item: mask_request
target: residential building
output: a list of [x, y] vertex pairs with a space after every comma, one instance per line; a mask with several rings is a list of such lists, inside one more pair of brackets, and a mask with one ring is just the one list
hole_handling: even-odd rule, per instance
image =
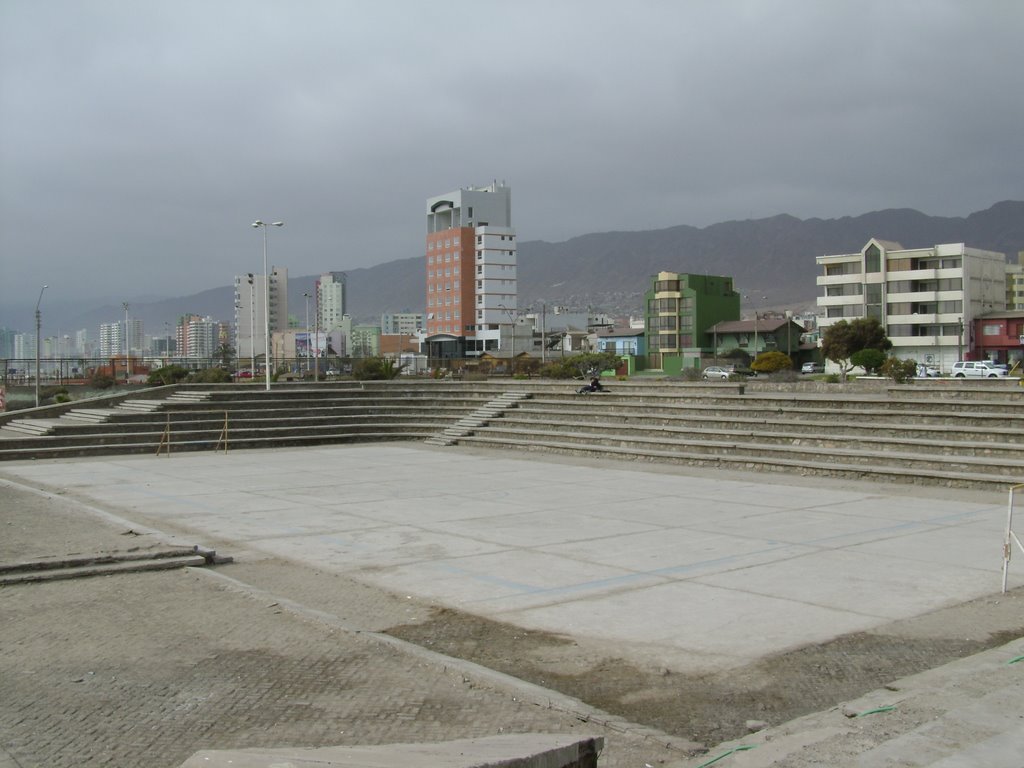
[[511, 190], [503, 183], [495, 182], [487, 187], [468, 187], [427, 199], [426, 212], [425, 297], [427, 344], [431, 358], [478, 356], [486, 349], [495, 349], [501, 344], [501, 326], [515, 324], [518, 317], [517, 248], [511, 213]]
[[99, 331], [99, 353], [100, 357], [105, 358], [124, 354], [123, 328], [121, 322], [114, 322], [112, 323], [101, 323]]
[[649, 368], [662, 370], [668, 374], [679, 374], [683, 368], [700, 368], [702, 355], [714, 351], [713, 326], [724, 320], [737, 320], [740, 315], [740, 294], [734, 290], [732, 277], [678, 273], [664, 271], [651, 278], [650, 288], [645, 294], [645, 339]]
[[[751, 361], [760, 353], [777, 351], [786, 354], [794, 363], [803, 362], [800, 354], [805, 328], [790, 318], [773, 316], [761, 316], [755, 313], [755, 318], [751, 320], [720, 321], [711, 327], [712, 341], [712, 353], [716, 361], [737, 349], [747, 353]], [[814, 351], [807, 348], [807, 353]]]
[[1016, 263], [1008, 263], [1006, 269], [1006, 311], [1024, 311], [1024, 251], [1018, 251]]
[[401, 313], [384, 313], [381, 318], [381, 332], [385, 335], [415, 336], [416, 332], [424, 327], [424, 313], [403, 312]]
[[15, 359], [24, 360], [35, 357], [36, 345], [36, 335], [33, 333], [19, 333], [14, 335], [13, 346], [13, 356]]
[[347, 275], [343, 272], [329, 272], [321, 275], [316, 282], [317, 326], [321, 331], [328, 332], [338, 329], [342, 326], [342, 321], [348, 310], [347, 299]]
[[[17, 334], [13, 329], [4, 328], [0, 328], [0, 358], [7, 359], [14, 357], [14, 339]], [[0, 374], [4, 373], [0, 370]]]
[[126, 334], [128, 350], [133, 353], [141, 353], [145, 348], [145, 338], [144, 334], [143, 321], [137, 318], [128, 318], [126, 321]]
[[985, 314], [1006, 310], [1006, 260], [1004, 254], [968, 247], [963, 244], [941, 244], [926, 248], [906, 249], [900, 244], [872, 238], [858, 253], [817, 256], [819, 272], [817, 283], [822, 292], [817, 299], [821, 334], [839, 320], [873, 317], [881, 322], [893, 344], [892, 353], [902, 359], [910, 359], [948, 371], [957, 359], [973, 359], [975, 354], [972, 330], [976, 319]]
[[79, 329], [75, 334], [74, 348], [75, 354], [86, 356], [90, 356], [92, 352], [90, 343], [88, 337], [87, 329]]
[[219, 346], [220, 324], [208, 317], [190, 320], [187, 327], [186, 356], [190, 357], [207, 359], [215, 357]]
[[[235, 276], [235, 302], [234, 333], [236, 354], [240, 360], [259, 358], [264, 355], [267, 343], [265, 306], [267, 299], [265, 292], [267, 284], [264, 275], [250, 273], [246, 275]], [[286, 268], [272, 267], [269, 284], [269, 312], [271, 333], [288, 330], [288, 274]]]
[[350, 334], [349, 354], [353, 357], [372, 357], [381, 355], [381, 330], [379, 326], [365, 325], [353, 325]]
[[989, 313], [976, 320], [971, 335], [975, 342], [976, 358], [1006, 364], [1010, 367], [1017, 365], [1024, 369], [1024, 311], [1007, 311], [1000, 313]]

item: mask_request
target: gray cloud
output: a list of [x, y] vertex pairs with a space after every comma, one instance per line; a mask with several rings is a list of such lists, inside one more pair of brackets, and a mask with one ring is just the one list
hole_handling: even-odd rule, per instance
[[521, 239], [559, 240], [593, 231], [652, 228], [774, 215], [833, 217], [889, 207], [914, 207], [934, 215], [961, 215], [1022, 194], [1024, 154], [1020, 149], [1019, 40], [1024, 28], [1024, 5], [1014, 0], [881, 0], [615, 3], [597, 0], [420, 3], [239, 0], [129, 3], [112, 0], [7, 0], [0, 8], [0, 303], [18, 303], [49, 283], [48, 300], [95, 296], [178, 295], [229, 283], [234, 274], [260, 269], [260, 238], [248, 225], [254, 218], [285, 219], [287, 226], [272, 234], [271, 259], [297, 275], [359, 267], [420, 254], [425, 197], [464, 185], [504, 178], [513, 188], [514, 217]]

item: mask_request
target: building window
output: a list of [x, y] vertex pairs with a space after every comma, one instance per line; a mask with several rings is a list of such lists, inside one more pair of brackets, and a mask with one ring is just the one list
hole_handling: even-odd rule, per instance
[[1002, 324], [984, 324], [982, 330], [982, 334], [986, 336], [1002, 336]]
[[881, 254], [880, 250], [876, 245], [872, 244], [865, 250], [865, 273], [877, 273], [881, 271]]

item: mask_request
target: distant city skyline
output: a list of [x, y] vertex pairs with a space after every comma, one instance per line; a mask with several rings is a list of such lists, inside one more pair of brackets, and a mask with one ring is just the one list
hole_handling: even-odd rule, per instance
[[[516, 228], [519, 241], [559, 241], [594, 232], [697, 226], [776, 215], [831, 218], [890, 208], [914, 208], [929, 215], [959, 216], [1023, 194], [1024, 154], [1020, 152], [1019, 41], [1024, 28], [1024, 4], [1007, 0], [837, 0], [833, 2], [615, 3], [605, 0], [487, 4], [450, 0], [446, 15], [413, 0], [382, 3], [159, 0], [130, 6], [104, 0], [8, 0], [0, 6], [0, 305], [32, 306], [40, 285], [49, 284], [44, 305], [93, 297], [138, 301], [147, 296], [180, 296], [231, 283], [233, 275], [261, 271], [261, 237], [249, 227], [254, 219], [288, 222], [269, 236], [269, 260], [299, 275], [345, 271], [423, 255], [422, 201], [439, 190], [504, 181], [516, 190]], [[467, 50], [466, 39], [481, 45], [481, 56]]]

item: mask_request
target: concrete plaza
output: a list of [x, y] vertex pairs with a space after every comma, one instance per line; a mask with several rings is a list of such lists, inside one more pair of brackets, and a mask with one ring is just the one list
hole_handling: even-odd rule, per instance
[[[28, 486], [61, 492], [129, 525], [147, 525], [217, 549], [241, 562], [267, 555], [342, 574], [378, 588], [523, 627], [625, 647], [634, 661], [692, 672], [715, 671], [743, 665], [767, 655], [875, 627], [996, 592], [999, 588], [1007, 499], [963, 491], [833, 483], [765, 474], [733, 476], [636, 465], [385, 444], [284, 450], [178, 454], [167, 457], [113, 457], [56, 462], [13, 462], [3, 465], [4, 476]], [[1010, 587], [1024, 585], [1024, 568], [1011, 571]]]

